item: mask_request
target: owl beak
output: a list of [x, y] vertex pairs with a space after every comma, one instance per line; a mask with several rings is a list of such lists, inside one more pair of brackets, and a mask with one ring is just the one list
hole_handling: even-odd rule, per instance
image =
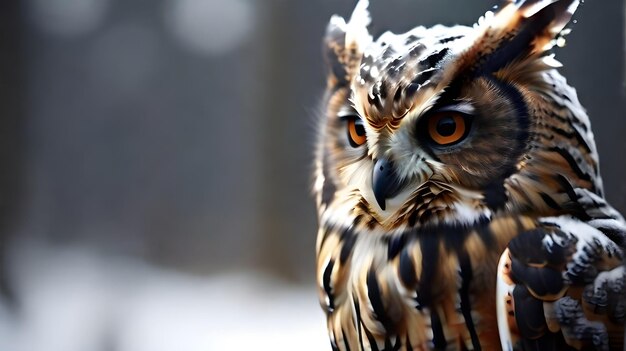
[[375, 198], [381, 209], [384, 211], [386, 207], [386, 199], [395, 196], [401, 188], [401, 183], [399, 180], [392, 162], [386, 159], [380, 159], [376, 161], [373, 172], [372, 183], [372, 187]]

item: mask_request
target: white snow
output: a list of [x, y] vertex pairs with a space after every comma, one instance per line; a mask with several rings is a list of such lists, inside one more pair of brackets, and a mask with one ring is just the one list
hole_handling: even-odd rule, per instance
[[325, 318], [318, 304], [315, 286], [294, 286], [258, 272], [250, 271], [220, 276], [202, 277], [155, 267], [135, 260], [104, 255], [82, 248], [53, 249], [49, 247], [35, 247], [31, 245], [15, 254], [11, 265], [21, 303], [17, 313], [12, 313], [0, 303], [0, 351], [93, 351], [102, 350], [131, 351], [290, 350], [324, 350], [330, 348], [325, 328]]

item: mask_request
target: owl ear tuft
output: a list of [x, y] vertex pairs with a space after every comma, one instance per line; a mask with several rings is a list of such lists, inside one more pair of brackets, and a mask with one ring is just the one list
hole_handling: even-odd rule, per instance
[[557, 40], [559, 35], [566, 34], [564, 28], [569, 22], [579, 3], [579, 0], [509, 0], [495, 15], [491, 14], [480, 20], [478, 24], [486, 26], [484, 40], [491, 42], [488, 46], [492, 48], [484, 57], [482, 71], [496, 72], [517, 58], [532, 57], [537, 57], [549, 50], [556, 44], [562, 45], [563, 39]]
[[368, 9], [369, 0], [360, 0], [357, 4], [347, 24], [342, 17], [336, 15], [332, 16], [326, 30], [323, 46], [323, 51], [328, 70], [328, 84], [343, 86], [348, 85], [359, 66], [364, 49], [372, 42], [372, 38], [367, 28], [371, 21]]
[[564, 28], [570, 21], [579, 4], [579, 0], [527, 0], [525, 1], [519, 1], [519, 10], [522, 14], [523, 18], [522, 26], [525, 31], [534, 36], [533, 47], [533, 52], [543, 52], [552, 48], [555, 43], [554, 39], [563, 32]]

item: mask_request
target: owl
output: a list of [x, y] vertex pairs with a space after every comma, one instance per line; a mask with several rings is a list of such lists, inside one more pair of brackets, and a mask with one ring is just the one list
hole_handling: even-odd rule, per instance
[[403, 34], [385, 33], [376, 39], [369, 33], [368, 1], [360, 0], [348, 21], [333, 15], [322, 43], [327, 68], [326, 91], [320, 113], [313, 186], [319, 225], [316, 247], [316, 277], [321, 305], [325, 315], [332, 350], [623, 350], [626, 307], [626, 273], [625, 269], [626, 227], [623, 217], [604, 200], [596, 147], [588, 117], [575, 92], [557, 70], [560, 65], [550, 50], [563, 43], [566, 27], [578, 5], [579, 0], [510, 0], [482, 16], [473, 27], [417, 27]]

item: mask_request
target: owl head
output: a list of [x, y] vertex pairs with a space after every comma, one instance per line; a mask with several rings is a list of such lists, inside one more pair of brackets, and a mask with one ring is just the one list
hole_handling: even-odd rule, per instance
[[598, 173], [597, 154], [588, 119], [573, 90], [556, 70], [560, 66], [551, 52], [553, 46], [562, 44], [566, 26], [578, 5], [577, 0], [546, 0], [506, 1], [497, 12], [488, 12], [472, 27], [417, 27], [404, 34], [385, 33], [376, 39], [367, 31], [370, 19], [367, 0], [360, 0], [348, 22], [336, 15], [331, 18], [323, 44], [324, 58], [327, 65], [327, 87], [319, 129], [314, 190], [321, 221], [339, 225], [359, 222], [373, 230], [402, 230], [408, 227], [450, 224], [470, 224], [488, 219], [499, 211], [553, 215], [577, 210], [577, 192], [583, 190], [602, 197], [602, 186]]

